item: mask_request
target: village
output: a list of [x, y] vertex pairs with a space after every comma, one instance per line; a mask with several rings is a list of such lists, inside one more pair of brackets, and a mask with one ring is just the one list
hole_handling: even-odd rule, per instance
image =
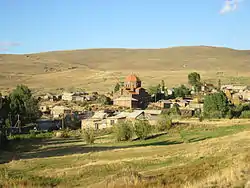
[[[125, 79], [123, 83], [117, 83], [114, 92], [106, 94], [98, 94], [98, 92], [86, 93], [88, 92], [65, 92], [61, 94], [54, 95], [49, 93], [37, 97], [39, 101], [39, 107], [42, 114], [41, 118], [37, 120], [37, 129], [41, 130], [50, 131], [67, 127], [76, 129], [77, 128], [86, 129], [91, 128], [96, 130], [110, 128], [121, 121], [128, 120], [134, 122], [137, 120], [147, 120], [152, 125], [156, 125], [161, 116], [172, 108], [177, 107], [179, 111], [179, 116], [183, 118], [190, 118], [197, 117], [203, 112], [204, 98], [207, 95], [221, 91], [224, 92], [231, 104], [235, 105], [246, 104], [250, 101], [250, 91], [248, 86], [236, 85], [221, 85], [219, 80], [219, 87], [212, 84], [206, 83], [201, 84], [199, 92], [197, 92], [193, 86], [187, 94], [175, 95], [175, 88], [167, 89], [164, 85], [163, 81], [156, 90], [150, 93], [142, 86], [142, 82], [138, 76], [134, 74], [130, 74]], [[183, 87], [187, 89], [183, 84], [179, 89]]]

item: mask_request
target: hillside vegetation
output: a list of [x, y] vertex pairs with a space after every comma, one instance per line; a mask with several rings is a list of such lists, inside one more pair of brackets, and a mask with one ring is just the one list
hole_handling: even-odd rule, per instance
[[138, 74], [147, 85], [155, 83], [162, 79], [166, 80], [166, 84], [170, 86], [175, 84], [186, 83], [187, 73], [193, 70], [199, 71], [205, 79], [214, 79], [219, 76], [223, 76], [224, 80], [231, 81], [232, 76], [238, 77], [238, 81], [243, 83], [248, 82], [248, 70], [250, 67], [250, 51], [216, 47], [196, 46], [198, 47], [178, 47], [163, 49], [96, 49], [48, 52], [35, 54], [15, 55], [4, 54], [0, 55], [0, 64], [1, 70], [0, 77], [1, 81], [0, 88], [14, 87], [17, 83], [23, 83], [33, 88], [40, 89], [45, 87], [49, 89], [76, 87], [81, 87], [93, 90], [97, 87], [103, 90], [110, 89], [117, 79], [121, 79], [127, 74], [131, 72]]

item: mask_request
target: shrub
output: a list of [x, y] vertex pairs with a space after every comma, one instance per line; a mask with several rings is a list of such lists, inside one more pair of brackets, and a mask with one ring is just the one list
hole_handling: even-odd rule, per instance
[[55, 135], [57, 138], [69, 138], [70, 137], [69, 130], [65, 129], [64, 130], [56, 132]]
[[133, 135], [133, 130], [132, 123], [128, 121], [123, 121], [125, 122], [122, 122], [118, 124], [113, 128], [115, 128], [115, 132], [116, 140], [119, 141], [126, 141], [131, 139]]
[[149, 123], [148, 121], [144, 120], [139, 120], [135, 122], [134, 131], [136, 135], [139, 139], [145, 139], [152, 131], [152, 127]]
[[87, 129], [83, 131], [83, 135], [84, 139], [85, 140], [87, 144], [93, 144], [95, 140], [95, 134], [93, 129]]
[[164, 131], [169, 130], [172, 126], [172, 119], [167, 115], [162, 115], [162, 117], [158, 120], [157, 125], [157, 130], [160, 131]]
[[35, 130], [31, 130], [29, 131], [30, 135], [31, 138], [35, 138], [36, 136], [36, 131]]
[[250, 118], [250, 110], [245, 110], [247, 111], [242, 111], [240, 117], [241, 118], [247, 118], [245, 119]]

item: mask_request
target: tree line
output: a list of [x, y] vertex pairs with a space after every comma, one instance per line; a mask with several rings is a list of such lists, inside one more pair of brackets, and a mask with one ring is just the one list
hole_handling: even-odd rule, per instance
[[0, 110], [0, 119], [2, 123], [0, 126], [0, 138], [1, 136], [0, 148], [7, 141], [6, 137], [8, 133], [8, 130], [14, 126], [21, 126], [21, 124], [26, 124], [34, 122], [42, 115], [40, 111], [39, 112], [38, 100], [34, 98], [31, 91], [27, 86], [23, 85], [18, 85], [9, 95], [4, 97], [2, 103], [2, 107]]

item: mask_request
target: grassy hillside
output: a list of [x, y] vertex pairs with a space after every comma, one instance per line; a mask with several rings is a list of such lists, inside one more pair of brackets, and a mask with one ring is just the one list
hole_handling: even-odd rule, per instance
[[18, 147], [14, 148], [15, 154], [8, 152], [0, 155], [0, 162], [5, 164], [0, 164], [0, 186], [7, 187], [105, 187], [116, 188], [129, 187], [139, 188], [146, 187], [167, 187], [171, 188], [178, 187], [243, 187], [250, 178], [250, 155], [249, 120], [247, 124], [230, 125], [226, 121], [222, 122], [205, 122], [202, 124], [184, 125], [175, 128], [166, 134], [160, 135], [144, 141], [134, 141], [118, 143], [114, 142], [112, 134], [99, 137], [94, 145], [87, 145], [82, 138], [72, 138], [62, 139], [54, 138], [42, 140], [18, 140]]
[[240, 82], [248, 82], [248, 74], [250, 67], [250, 51], [242, 51], [226, 48], [199, 46], [195, 47], [178, 47], [163, 49], [94, 49], [84, 50], [62, 51], [48, 52], [35, 54], [19, 55], [0, 55], [0, 64], [1, 70], [0, 77], [1, 81], [0, 88], [12, 87], [19, 83], [24, 83], [34, 88], [46, 88], [50, 89], [76, 87], [81, 87], [93, 90], [97, 87], [102, 90], [110, 89], [116, 81], [116, 78], [121, 79], [127, 74], [131, 72], [137, 73], [141, 78], [148, 85], [152, 84], [164, 79], [169, 86], [179, 83], [185, 83], [188, 72], [195, 70], [200, 72], [205, 79], [214, 79], [218, 77], [218, 72], [223, 72], [223, 79], [230, 82], [231, 76], [237, 76]]

